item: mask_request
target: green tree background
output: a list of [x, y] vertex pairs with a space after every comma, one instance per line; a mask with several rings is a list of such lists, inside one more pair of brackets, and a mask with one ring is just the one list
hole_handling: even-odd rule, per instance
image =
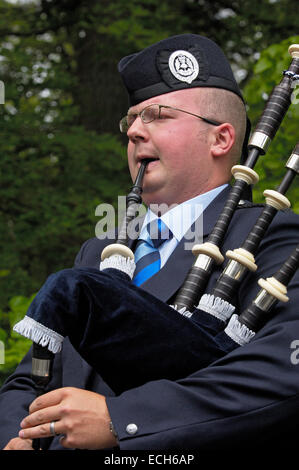
[[[248, 114], [254, 126], [272, 89], [280, 80], [290, 61], [288, 45], [299, 42], [298, 29], [299, 18], [297, 0], [196, 0], [132, 0], [128, 2], [103, 0], [0, 0], [0, 79], [5, 85], [5, 104], [0, 105], [0, 339], [5, 344], [5, 364], [0, 364], [0, 380], [5, 378], [14, 368], [31, 344], [11, 332], [12, 325], [23, 316], [32, 298], [50, 273], [72, 265], [76, 254], [84, 240], [93, 236], [96, 223], [95, 208], [102, 203], [116, 204], [118, 195], [125, 195], [131, 183], [127, 172], [125, 139], [118, 134], [118, 121], [127, 109], [127, 99], [117, 72], [117, 64], [120, 58], [167, 36], [187, 32], [202, 34], [216, 41], [227, 54], [248, 104]], [[295, 144], [299, 107], [294, 104], [290, 109], [267, 155], [260, 158], [256, 168], [261, 179], [254, 189], [254, 200], [263, 201], [263, 189], [276, 187], [284, 174], [284, 165]], [[295, 182], [288, 194], [295, 211], [299, 213], [299, 189]]]

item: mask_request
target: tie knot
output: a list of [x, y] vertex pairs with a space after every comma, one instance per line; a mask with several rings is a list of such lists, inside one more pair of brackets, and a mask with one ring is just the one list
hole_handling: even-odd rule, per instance
[[173, 235], [172, 233], [165, 223], [160, 219], [156, 219], [149, 223], [148, 223], [146, 228], [149, 235], [149, 240], [147, 240], [153, 247], [158, 248], [161, 244], [167, 240], [171, 239]]

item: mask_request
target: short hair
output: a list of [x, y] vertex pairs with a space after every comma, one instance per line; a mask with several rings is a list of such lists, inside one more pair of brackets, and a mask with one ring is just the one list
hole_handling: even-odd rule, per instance
[[233, 165], [240, 160], [246, 130], [247, 118], [244, 102], [234, 93], [225, 89], [215, 88], [208, 88], [198, 88], [199, 92], [198, 92], [200, 111], [205, 117], [213, 119], [219, 122], [228, 122], [233, 125], [236, 133], [236, 139], [230, 153]]

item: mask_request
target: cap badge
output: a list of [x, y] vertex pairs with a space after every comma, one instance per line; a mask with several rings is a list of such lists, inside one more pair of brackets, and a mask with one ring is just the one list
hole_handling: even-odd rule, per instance
[[172, 53], [169, 58], [168, 64], [171, 72], [175, 77], [178, 81], [186, 82], [190, 84], [198, 75], [199, 71], [199, 65], [196, 59], [191, 53], [184, 50], [177, 50]]

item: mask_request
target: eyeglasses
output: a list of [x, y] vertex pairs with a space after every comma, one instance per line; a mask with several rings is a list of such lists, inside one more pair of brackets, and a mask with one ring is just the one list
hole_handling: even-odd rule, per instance
[[207, 123], [216, 126], [220, 126], [218, 125], [222, 124], [217, 121], [203, 117], [181, 109], [169, 106], [157, 104], [150, 104], [144, 108], [141, 112], [134, 114], [130, 113], [121, 119], [119, 124], [121, 133], [126, 133], [132, 125], [138, 116], [142, 119], [143, 123], [150, 123], [158, 119], [165, 119], [169, 116], [163, 112], [163, 109], [170, 109], [188, 114], [198, 118]]

